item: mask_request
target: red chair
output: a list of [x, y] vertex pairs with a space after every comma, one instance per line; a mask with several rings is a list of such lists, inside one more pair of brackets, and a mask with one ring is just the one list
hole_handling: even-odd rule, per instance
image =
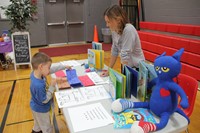
[[183, 89], [186, 94], [188, 98], [189, 106], [188, 108], [183, 110], [188, 117], [190, 117], [193, 111], [195, 101], [198, 89], [198, 84], [197, 80], [192, 77], [185, 74], [179, 74], [177, 78], [175, 80]]
[[[198, 89], [198, 84], [197, 80], [190, 76], [183, 74], [179, 74], [177, 78], [174, 79], [175, 81], [176, 82], [182, 87], [188, 98], [189, 106], [188, 108], [183, 110], [188, 117], [190, 117], [193, 111], [194, 106], [197, 93]], [[185, 132], [188, 133], [189, 133], [188, 128], [187, 128]]]

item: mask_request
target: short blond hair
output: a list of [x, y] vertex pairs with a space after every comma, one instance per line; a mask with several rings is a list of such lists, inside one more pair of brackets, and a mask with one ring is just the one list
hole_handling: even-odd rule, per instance
[[32, 58], [31, 63], [33, 70], [37, 69], [39, 65], [44, 63], [45, 64], [49, 62], [52, 62], [52, 59], [46, 54], [41, 52], [37, 52], [39, 53], [34, 54]]

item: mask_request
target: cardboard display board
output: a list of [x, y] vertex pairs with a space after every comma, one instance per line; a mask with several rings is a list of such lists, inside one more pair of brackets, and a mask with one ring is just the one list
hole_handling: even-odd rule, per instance
[[16, 65], [32, 64], [31, 63], [31, 59], [30, 44], [30, 37], [28, 32], [16, 32], [12, 34], [12, 43], [14, 55], [14, 61], [15, 71], [16, 69]]

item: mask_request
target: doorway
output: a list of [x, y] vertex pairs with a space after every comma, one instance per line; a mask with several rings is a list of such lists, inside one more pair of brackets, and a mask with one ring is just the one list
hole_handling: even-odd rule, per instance
[[45, 13], [46, 25], [47, 43], [50, 44], [64, 44], [78, 42], [84, 42], [84, 23], [83, 19], [84, 9], [83, 11], [84, 0], [45, 0]]

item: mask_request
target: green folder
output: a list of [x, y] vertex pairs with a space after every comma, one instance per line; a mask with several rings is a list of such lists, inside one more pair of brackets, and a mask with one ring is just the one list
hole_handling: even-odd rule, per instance
[[114, 84], [115, 92], [115, 97], [113, 97], [113, 99], [124, 98], [125, 98], [126, 92], [125, 93], [126, 87], [126, 76], [120, 73], [113, 69], [109, 68], [109, 76], [111, 80]]

